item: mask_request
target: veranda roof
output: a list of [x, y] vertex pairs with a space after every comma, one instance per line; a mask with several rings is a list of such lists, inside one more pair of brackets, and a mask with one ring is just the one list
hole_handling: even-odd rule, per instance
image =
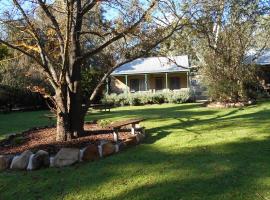
[[185, 72], [189, 71], [189, 62], [187, 54], [182, 56], [168, 57], [158, 57], [140, 58], [135, 60], [120, 67], [113, 72], [112, 75], [122, 75], [135, 74], [154, 73], [175, 72], [180, 72], [184, 71]]

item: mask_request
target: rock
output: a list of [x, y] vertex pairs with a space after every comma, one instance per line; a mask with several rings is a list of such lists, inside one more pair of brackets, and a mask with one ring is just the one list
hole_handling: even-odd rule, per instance
[[99, 159], [100, 157], [98, 146], [97, 146], [93, 144], [92, 144], [88, 146], [87, 146], [84, 151], [83, 153], [82, 160], [85, 161], [91, 161]]
[[139, 142], [137, 142], [137, 137], [136, 136], [132, 136], [130, 137], [124, 141], [125, 145], [128, 146], [135, 145]]
[[33, 166], [32, 162], [33, 160], [34, 154], [32, 154], [29, 159], [28, 165], [27, 166], [27, 170], [32, 170]]
[[115, 145], [113, 143], [109, 142], [107, 143], [102, 145], [102, 156], [108, 156], [114, 153], [115, 151]]
[[3, 170], [4, 170], [10, 167], [11, 162], [14, 156], [10, 155], [0, 155], [0, 171]]
[[29, 170], [34, 170], [39, 169], [43, 167], [48, 167], [50, 166], [50, 162], [49, 153], [45, 151], [41, 150], [38, 151], [38, 152], [31, 157], [30, 158], [29, 164], [27, 168]]
[[50, 167], [55, 167], [54, 162], [54, 157], [50, 157]]
[[79, 162], [82, 162], [83, 161], [82, 157], [83, 159], [83, 155], [86, 148], [82, 148], [84, 149], [80, 149], [80, 153]]
[[14, 157], [11, 164], [10, 168], [13, 169], [18, 169], [23, 170], [27, 168], [29, 161], [30, 157], [32, 154], [33, 153], [29, 150], [25, 150], [27, 151], [24, 151], [21, 155], [17, 156]]
[[56, 155], [54, 158], [54, 166], [57, 167], [62, 167], [71, 165], [79, 161], [80, 154], [80, 150], [75, 148], [62, 148]]

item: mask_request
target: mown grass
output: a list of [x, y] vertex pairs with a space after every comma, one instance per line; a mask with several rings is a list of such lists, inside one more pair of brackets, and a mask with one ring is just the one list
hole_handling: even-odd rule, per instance
[[7, 114], [0, 114], [0, 139], [2, 139], [11, 134], [17, 133], [26, 130], [30, 128], [43, 126], [48, 125], [52, 125], [54, 122], [54, 120], [51, 120], [44, 115], [49, 113], [49, 111], [43, 110], [44, 111], [26, 112], [15, 112]]
[[[241, 199], [245, 200], [252, 199], [270, 199], [270, 102], [264, 102], [242, 109], [210, 109], [202, 107], [198, 104], [171, 105], [171, 104], [116, 108], [110, 113], [97, 112], [87, 116], [87, 120], [100, 119], [118, 120], [134, 117], [143, 117], [147, 119], [143, 124], [146, 128], [148, 136], [143, 144], [107, 158], [95, 162], [83, 163], [61, 169], [48, 169], [32, 172], [18, 172], [8, 171], [0, 173], [0, 199], [48, 199], [52, 200], [59, 199], [131, 199], [205, 199], [209, 200], [224, 199]], [[0, 115], [0, 132], [3, 136], [9, 132], [22, 130], [29, 127], [49, 123], [43, 119], [38, 117], [44, 112], [31, 112], [29, 113], [18, 113], [10, 115]]]

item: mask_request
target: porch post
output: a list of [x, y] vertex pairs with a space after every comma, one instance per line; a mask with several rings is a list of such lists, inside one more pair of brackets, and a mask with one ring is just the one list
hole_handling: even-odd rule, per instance
[[147, 80], [148, 82], [147, 78], [147, 74], [145, 74], [145, 91], [149, 90], [148, 89], [148, 83]]
[[126, 91], [128, 91], [128, 75], [125, 75], [125, 79]]
[[168, 73], [166, 71], [165, 76], [165, 86], [167, 90], [168, 88]]

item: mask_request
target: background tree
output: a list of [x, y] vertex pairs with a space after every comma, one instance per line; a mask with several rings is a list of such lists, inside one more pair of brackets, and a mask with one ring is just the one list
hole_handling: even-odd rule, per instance
[[187, 1], [186, 5], [189, 10], [197, 10], [190, 14], [191, 21], [190, 22], [190, 45], [196, 48], [195, 54], [199, 62], [200, 70], [204, 82], [208, 88], [211, 99], [217, 101], [230, 101], [234, 102], [241, 101], [246, 101], [250, 96], [250, 85], [257, 85], [256, 72], [256, 68], [252, 65], [244, 61], [249, 50], [254, 49], [263, 49], [268, 39], [261, 36], [265, 29], [265, 25], [261, 21], [267, 10], [268, 5], [265, 1], [253, 0], [243, 0], [239, 1], [225, 0], [212, 1], [204, 0], [196, 0], [192, 1]]
[[42, 108], [46, 107], [45, 101], [42, 96], [31, 89], [36, 88], [37, 86], [45, 88], [49, 91], [51, 91], [49, 85], [44, 82], [40, 74], [36, 69], [33, 62], [31, 62], [27, 57], [17, 53], [16, 51], [10, 50], [5, 46], [3, 46], [4, 51], [0, 51], [5, 54], [1, 54], [0, 63], [0, 109], [4, 109], [6, 111], [10, 111], [14, 106], [22, 108]]
[[[159, 44], [172, 35], [174, 31], [182, 27], [178, 22], [162, 26], [156, 23], [158, 17], [161, 16], [159, 9], [163, 3], [156, 0], [146, 1], [132, 0], [134, 1], [100, 0], [59, 0], [55, 1], [35, 0], [13, 0], [12, 3], [1, 8], [1, 28], [6, 34], [2, 35], [0, 42], [8, 47], [13, 49], [27, 56], [42, 70], [42, 73], [53, 89], [54, 93], [52, 98], [56, 107], [57, 121], [57, 133], [56, 140], [61, 141], [69, 139], [73, 136], [77, 136], [83, 133], [84, 117], [91, 102], [95, 97], [103, 83], [113, 70], [122, 65], [144, 55]], [[88, 65], [89, 60], [94, 59], [101, 60], [103, 64], [103, 70], [104, 74], [87, 99], [87, 102], [83, 103], [82, 72], [83, 68]], [[95, 20], [97, 9], [103, 9], [105, 17]]]

